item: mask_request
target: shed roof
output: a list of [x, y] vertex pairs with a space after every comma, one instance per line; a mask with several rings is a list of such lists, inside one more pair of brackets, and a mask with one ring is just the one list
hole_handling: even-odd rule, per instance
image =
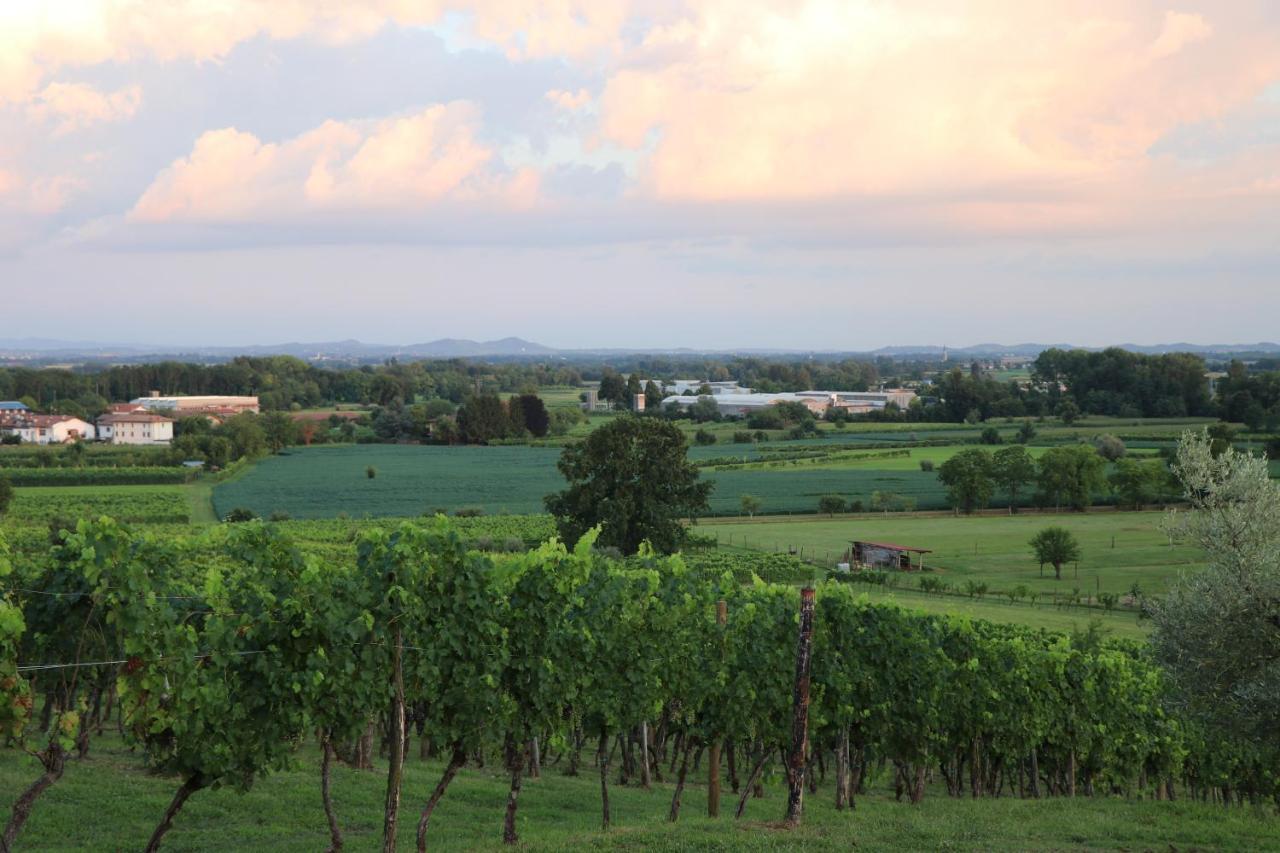
[[19, 401], [0, 401], [0, 410], [11, 411], [27, 411], [28, 407]]
[[932, 549], [926, 549], [890, 543], [864, 541], [858, 540], [851, 540], [851, 544], [858, 545], [869, 546], [888, 550], [919, 553], [932, 553]]

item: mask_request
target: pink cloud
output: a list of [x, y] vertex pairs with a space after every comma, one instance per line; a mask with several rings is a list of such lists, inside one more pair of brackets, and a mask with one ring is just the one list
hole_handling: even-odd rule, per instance
[[265, 220], [353, 210], [413, 210], [448, 200], [527, 207], [537, 192], [536, 175], [527, 171], [508, 174], [497, 165], [494, 150], [476, 139], [479, 112], [467, 101], [434, 105], [414, 114], [366, 122], [329, 122], [281, 143], [264, 143], [252, 134], [231, 128], [206, 132], [197, 140], [191, 153], [162, 171], [135, 204], [128, 217], [136, 222]]
[[31, 117], [40, 122], [52, 122], [56, 125], [55, 132], [60, 135], [72, 132], [97, 123], [117, 121], [132, 117], [140, 106], [142, 98], [141, 88], [135, 85], [109, 93], [103, 93], [86, 84], [50, 83], [32, 101], [27, 110]]

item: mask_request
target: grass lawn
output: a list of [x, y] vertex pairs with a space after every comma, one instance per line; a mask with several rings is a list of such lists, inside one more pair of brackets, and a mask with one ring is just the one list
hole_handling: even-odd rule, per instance
[[[852, 540], [881, 541], [931, 549], [924, 562], [955, 587], [967, 580], [987, 583], [997, 591], [1021, 585], [1047, 596], [1053, 592], [1068, 593], [1076, 586], [1083, 592], [1105, 591], [1126, 594], [1136, 582], [1146, 594], [1163, 592], [1178, 572], [1202, 566], [1201, 554], [1192, 546], [1173, 545], [1158, 526], [1164, 515], [1158, 512], [1098, 512], [1004, 516], [946, 517], [912, 517], [899, 514], [831, 519], [813, 516], [788, 519], [758, 519], [748, 523], [704, 521], [698, 531], [716, 535], [722, 544], [766, 550], [799, 548], [825, 562], [836, 563]], [[1040, 530], [1053, 524], [1071, 530], [1081, 543], [1082, 557], [1077, 567], [1065, 566], [1062, 581], [1054, 580], [1052, 569], [1046, 566], [1044, 578], [1027, 542]]]
[[[533, 850], [598, 849], [637, 850], [850, 850], [995, 850], [1276, 849], [1280, 844], [1280, 821], [1252, 809], [1229, 809], [1181, 800], [1173, 802], [1133, 801], [1107, 797], [1043, 800], [948, 798], [939, 786], [932, 787], [918, 807], [893, 801], [888, 772], [872, 780], [853, 812], [836, 812], [829, 778], [816, 796], [806, 795], [803, 825], [790, 832], [777, 826], [785, 809], [785, 790], [776, 768], [762, 799], [749, 800], [743, 820], [731, 819], [735, 801], [726, 779], [720, 820], [705, 818], [705, 767], [687, 784], [679, 824], [666, 823], [672, 784], [656, 784], [650, 791], [610, 784], [614, 826], [608, 833], [599, 830], [599, 782], [588, 758], [579, 778], [564, 777], [557, 767], [545, 767], [541, 779], [524, 781], [518, 813], [522, 847]], [[96, 739], [88, 760], [69, 761], [65, 775], [37, 804], [17, 849], [68, 851], [142, 848], [176, 788], [177, 781], [151, 774], [114, 736]], [[301, 749], [296, 768], [261, 779], [247, 795], [224, 789], [199, 791], [192, 797], [164, 841], [165, 851], [271, 850], [308, 852], [325, 849], [329, 841], [320, 799], [316, 750], [308, 744]], [[433, 816], [429, 844], [435, 850], [501, 849], [502, 818], [508, 786], [506, 777], [492, 768], [462, 770]], [[339, 766], [334, 770], [333, 795], [349, 851], [380, 849], [385, 769], [364, 773]], [[406, 763], [398, 849], [413, 850], [418, 812], [442, 770], [439, 764], [410, 758]], [[0, 754], [0, 788], [10, 800], [37, 775], [33, 761], [8, 749]]]

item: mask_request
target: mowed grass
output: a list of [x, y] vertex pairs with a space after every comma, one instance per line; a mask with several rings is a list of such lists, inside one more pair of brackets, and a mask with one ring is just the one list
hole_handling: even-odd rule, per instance
[[[1164, 513], [1099, 511], [1094, 513], [1022, 514], [1013, 516], [913, 517], [896, 514], [831, 519], [813, 516], [793, 519], [757, 519], [752, 522], [702, 522], [699, 532], [716, 535], [722, 544], [762, 550], [799, 549], [821, 561], [836, 563], [853, 540], [888, 542], [932, 550], [925, 558], [925, 566], [936, 568], [935, 574], [957, 587], [970, 579], [1001, 591], [1021, 585], [1046, 597], [1079, 588], [1081, 593], [1110, 592], [1126, 594], [1136, 582], [1145, 594], [1164, 592], [1178, 573], [1203, 566], [1202, 554], [1193, 546], [1174, 543], [1160, 528]], [[1043, 577], [1028, 542], [1038, 531], [1052, 525], [1069, 529], [1080, 542], [1082, 555], [1078, 565], [1065, 566], [1062, 580], [1054, 580], [1052, 567], [1045, 567]], [[914, 574], [902, 582], [915, 585]]]
[[[1250, 808], [1226, 808], [1187, 801], [1157, 802], [1104, 797], [1043, 800], [947, 798], [941, 786], [932, 786], [919, 806], [894, 801], [887, 772], [874, 778], [853, 812], [836, 812], [830, 775], [815, 795], [806, 795], [802, 827], [789, 831], [778, 826], [785, 810], [785, 789], [775, 767], [762, 799], [750, 799], [743, 820], [731, 818], [736, 801], [725, 778], [720, 819], [706, 818], [706, 766], [689, 776], [679, 823], [665, 822], [673, 789], [669, 779], [647, 790], [610, 784], [614, 828], [600, 830], [599, 782], [587, 752], [581, 776], [568, 778], [555, 766], [545, 767], [541, 779], [525, 780], [518, 813], [522, 848], [532, 850], [933, 850], [1123, 850], [1162, 849], [1263, 850], [1280, 848], [1280, 824], [1272, 813]], [[142, 849], [173, 794], [177, 780], [149, 773], [137, 756], [111, 736], [97, 738], [86, 761], [69, 760], [65, 775], [38, 803], [16, 849], [51, 851]], [[329, 846], [320, 797], [317, 751], [310, 743], [300, 749], [295, 767], [259, 780], [247, 795], [226, 788], [200, 791], [191, 798], [164, 841], [165, 851], [317, 851]], [[438, 850], [501, 850], [502, 820], [508, 785], [507, 776], [492, 766], [460, 772], [432, 819], [429, 847]], [[386, 766], [367, 773], [339, 766], [333, 770], [333, 797], [349, 851], [379, 850]], [[418, 812], [442, 771], [440, 764], [410, 758], [406, 761], [398, 849], [413, 850]], [[34, 761], [9, 749], [0, 754], [0, 788], [6, 805], [38, 774]]]

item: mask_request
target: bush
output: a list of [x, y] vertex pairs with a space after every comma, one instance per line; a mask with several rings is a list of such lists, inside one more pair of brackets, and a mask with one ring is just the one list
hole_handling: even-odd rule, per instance
[[717, 439], [716, 435], [708, 430], [699, 428], [695, 434], [695, 443], [701, 446], [707, 446], [717, 444]]
[[462, 518], [478, 517], [484, 515], [484, 511], [482, 507], [473, 507], [464, 507], [457, 509], [454, 513], [455, 517]]
[[481, 536], [473, 540], [472, 547], [481, 551], [492, 551], [494, 548], [494, 540], [488, 536]]
[[366, 468], [366, 477], [369, 479], [375, 479], [378, 473], [376, 467], [371, 465]]
[[753, 443], [755, 439], [753, 433], [749, 431], [735, 431], [733, 434], [733, 442], [735, 443], [742, 444]]
[[864, 511], [864, 506], [863, 501], [859, 498], [852, 500], [849, 505], [849, 512], [854, 513], [860, 513]]
[[503, 546], [503, 550], [509, 553], [519, 553], [525, 551], [526, 547], [524, 541], [518, 537], [507, 537], [504, 541]]
[[999, 445], [1004, 442], [997, 428], [992, 426], [988, 426], [982, 430], [979, 440], [981, 444], [990, 445]]
[[224, 516], [223, 521], [227, 523], [241, 523], [256, 520], [260, 517], [256, 513], [249, 509], [241, 507], [238, 507], [231, 510]]
[[933, 472], [935, 466], [933, 460], [926, 459], [922, 459], [919, 463], [920, 470], [924, 472]]
[[271, 512], [269, 516], [269, 521], [274, 522], [282, 522], [291, 520], [291, 516], [289, 512], [277, 509]]

